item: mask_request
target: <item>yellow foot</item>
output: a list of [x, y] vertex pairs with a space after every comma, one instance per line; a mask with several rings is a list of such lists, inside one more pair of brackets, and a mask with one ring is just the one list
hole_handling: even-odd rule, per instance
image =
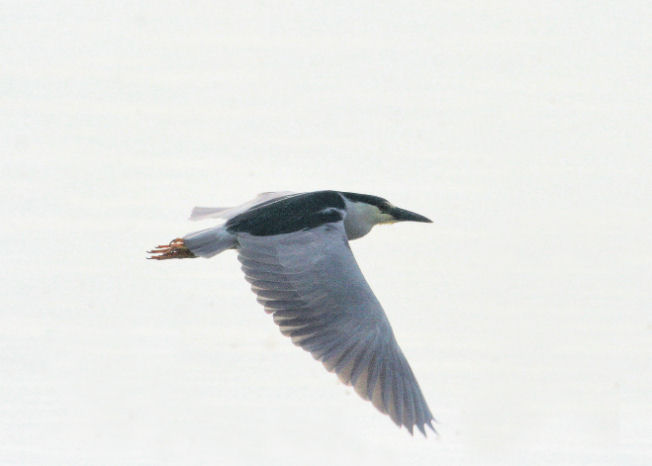
[[176, 238], [167, 245], [160, 245], [153, 249], [147, 252], [153, 255], [147, 258], [158, 260], [173, 259], [192, 258], [197, 257], [184, 245], [184, 240], [180, 238]]

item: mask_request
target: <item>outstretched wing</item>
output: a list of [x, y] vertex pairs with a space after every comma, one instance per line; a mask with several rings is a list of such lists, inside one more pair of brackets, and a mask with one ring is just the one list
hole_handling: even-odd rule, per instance
[[388, 414], [397, 425], [404, 425], [412, 434], [414, 425], [425, 435], [426, 424], [432, 429], [433, 418], [411, 369], [396, 341], [384, 311], [366, 281], [356, 262], [348, 243], [341, 221], [302, 231], [272, 236], [257, 236], [241, 233], [237, 235], [239, 258], [247, 279], [267, 312], [272, 314], [282, 333], [292, 338], [293, 342], [308, 351], [330, 371], [334, 371], [344, 383], [352, 385], [361, 397], [370, 400], [382, 412]]
[[287, 191], [281, 192], [268, 192], [262, 193], [252, 200], [240, 205], [232, 207], [202, 207], [200, 206], [194, 207], [190, 215], [189, 220], [202, 220], [210, 218], [220, 218], [229, 219], [242, 213], [255, 206], [258, 206], [267, 202], [283, 198], [295, 193]]

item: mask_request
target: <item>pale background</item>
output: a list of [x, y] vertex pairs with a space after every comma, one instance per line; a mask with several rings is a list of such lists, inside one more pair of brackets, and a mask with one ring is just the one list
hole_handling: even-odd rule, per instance
[[[652, 12], [649, 2], [303, 2], [58, 2], [4, 1], [0, 3], [0, 192], [2, 257], [0, 271], [0, 459], [1, 465], [261, 465], [652, 464], [651, 128]], [[351, 246], [384, 307], [438, 422], [439, 438], [410, 437], [282, 336], [248, 290], [233, 252], [208, 260], [159, 263], [144, 260], [147, 248], [204, 226], [185, 221], [192, 206], [242, 203], [261, 191], [335, 189], [375, 194], [434, 219], [435, 223], [380, 227]]]

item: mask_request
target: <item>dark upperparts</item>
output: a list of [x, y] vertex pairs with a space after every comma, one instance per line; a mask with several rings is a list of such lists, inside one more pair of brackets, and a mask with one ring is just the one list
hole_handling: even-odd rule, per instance
[[340, 221], [343, 217], [341, 212], [345, 207], [344, 201], [339, 193], [335, 191], [319, 191], [308, 193], [298, 194], [253, 207], [247, 211], [229, 220], [226, 224], [227, 230], [234, 233], [248, 233], [255, 236], [269, 236], [294, 232], [312, 228], [328, 223]]
[[389, 202], [385, 199], [377, 196], [347, 192], [340, 193], [348, 199], [355, 202], [362, 202], [379, 207], [385, 207], [389, 205]]

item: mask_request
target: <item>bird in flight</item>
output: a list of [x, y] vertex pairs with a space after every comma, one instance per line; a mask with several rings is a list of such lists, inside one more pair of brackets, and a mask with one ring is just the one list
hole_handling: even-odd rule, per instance
[[250, 202], [231, 208], [194, 207], [190, 220], [221, 218], [227, 220], [221, 225], [194, 232], [148, 251], [155, 260], [211, 257], [227, 249], [236, 249], [246, 278], [266, 312], [270, 313], [283, 334], [290, 337], [293, 343], [308, 351], [330, 371], [336, 373], [342, 382], [352, 386], [361, 397], [372, 402], [377, 409], [386, 414], [399, 426], [405, 426], [412, 435], [415, 425], [425, 436], [425, 425], [435, 431], [432, 423], [434, 419], [414, 375], [396, 340], [384, 310], [365, 279], [347, 242], [365, 235], [376, 225], [403, 221], [432, 222], [426, 217], [394, 206], [385, 199], [370, 195], [333, 191], [318, 191], [306, 193], [279, 192], [262, 194]]

